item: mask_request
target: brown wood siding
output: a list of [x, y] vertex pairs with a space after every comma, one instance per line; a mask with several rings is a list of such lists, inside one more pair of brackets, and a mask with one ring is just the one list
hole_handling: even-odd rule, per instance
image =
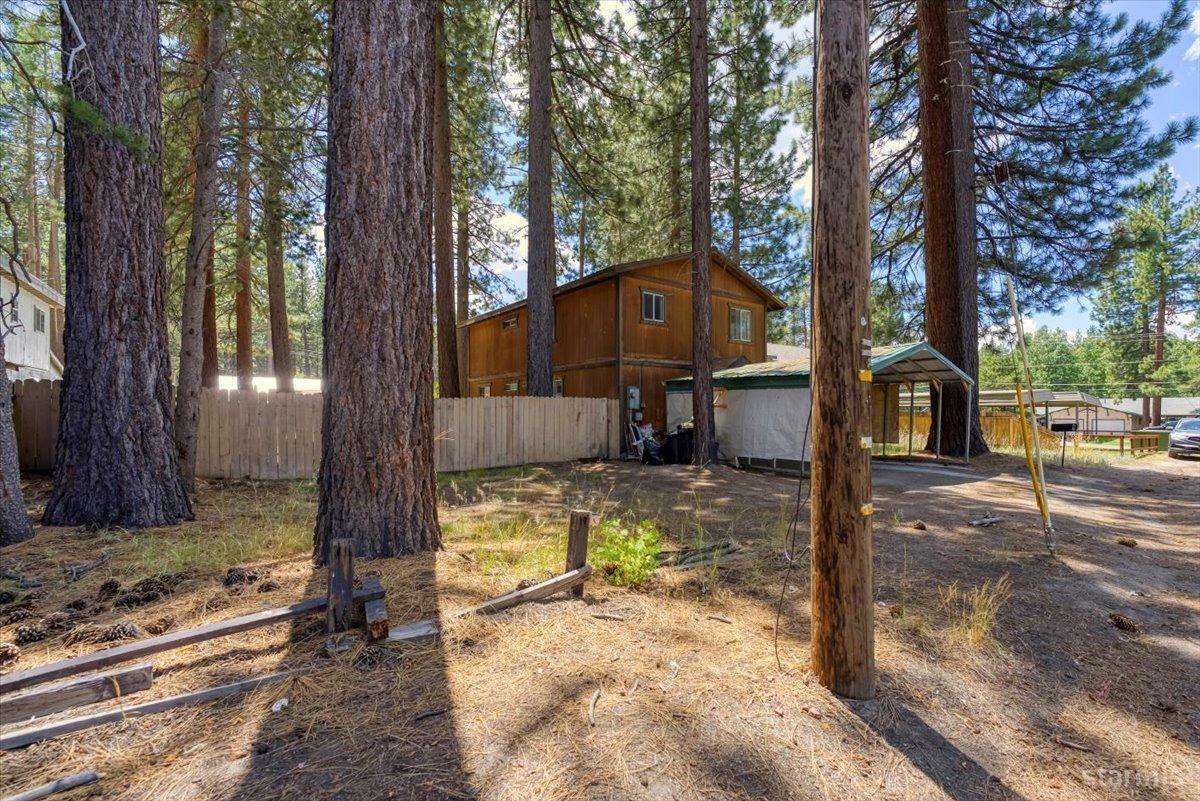
[[[572, 290], [555, 298], [556, 334], [553, 357], [554, 377], [563, 379], [563, 393], [570, 397], [623, 397], [625, 387], [635, 385], [641, 387], [645, 420], [660, 428], [665, 427], [665, 380], [691, 374], [692, 320], [689, 259], [682, 257], [618, 274], [612, 278]], [[715, 358], [721, 361], [743, 356], [750, 362], [766, 361], [766, 305], [762, 296], [738, 276], [714, 260], [712, 273], [713, 291], [713, 348]], [[518, 380], [518, 394], [524, 394], [526, 309], [522, 307], [468, 325], [470, 394], [477, 397], [481, 386], [487, 386], [492, 396], [503, 396], [506, 383]], [[751, 310], [751, 342], [735, 342], [730, 340], [730, 306]], [[642, 289], [663, 293], [665, 300], [665, 323], [647, 322], [642, 320]], [[503, 321], [517, 316], [517, 328], [503, 329]]]

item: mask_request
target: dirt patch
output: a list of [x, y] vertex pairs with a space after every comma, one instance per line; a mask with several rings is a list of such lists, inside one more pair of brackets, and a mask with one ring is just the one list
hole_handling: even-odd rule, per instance
[[[578, 507], [657, 524], [670, 551], [694, 552], [728, 540], [739, 550], [695, 567], [661, 569], [637, 591], [590, 582], [584, 600], [562, 598], [489, 617], [451, 621], [438, 642], [358, 648], [332, 659], [320, 655], [320, 621], [270, 627], [156, 657], [154, 698], [290, 667], [305, 669], [298, 677], [237, 699], [114, 725], [0, 756], [0, 794], [92, 766], [108, 775], [97, 791], [106, 798], [821, 799], [1193, 799], [1200, 756], [1200, 717], [1193, 695], [1200, 650], [1200, 568], [1195, 529], [1200, 513], [1200, 470], [1150, 457], [1131, 466], [1047, 470], [1060, 555], [1048, 556], [1021, 462], [1000, 456], [976, 460], [969, 469], [875, 467], [875, 570], [879, 697], [850, 705], [828, 694], [807, 675], [808, 569], [802, 557], [790, 572], [782, 550], [797, 497], [793, 479], [745, 472], [608, 463], [553, 466], [489, 480], [483, 473], [444, 487], [445, 552], [375, 562], [395, 624], [443, 613], [562, 569], [568, 511]], [[186, 627], [320, 594], [325, 579], [299, 547], [290, 555], [205, 564], [152, 602], [98, 613], [89, 626], [129, 622], [145, 630], [163, 617]], [[134, 591], [154, 563], [130, 536], [42, 528], [35, 539], [2, 554], [45, 587], [37, 608], [55, 609], [113, 579]], [[204, 487], [198, 506], [198, 532], [170, 528], [154, 532], [156, 551], [263, 519], [263, 510], [313, 498], [304, 484]], [[53, 554], [106, 535], [111, 561], [70, 585]], [[11, 671], [98, 647], [68, 645], [66, 630], [29, 645]], [[270, 575], [275, 591], [232, 594], [223, 583], [231, 566]], [[1116, 628], [1114, 613], [1136, 623], [1137, 632]], [[1000, 520], [985, 529], [968, 524], [986, 515]], [[13, 623], [0, 627], [0, 640], [12, 641]], [[784, 602], [776, 637], [776, 602]]]

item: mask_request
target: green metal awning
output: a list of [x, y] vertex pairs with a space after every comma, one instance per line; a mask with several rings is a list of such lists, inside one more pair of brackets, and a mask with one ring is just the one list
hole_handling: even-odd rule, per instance
[[[972, 379], [950, 360], [924, 341], [912, 343], [873, 348], [870, 363], [873, 383], [887, 384], [891, 383], [966, 382], [973, 385]], [[810, 386], [811, 365], [808, 358], [757, 363], [715, 372], [713, 376], [714, 387], [744, 389], [769, 388], [805, 388]], [[681, 377], [666, 381], [667, 393], [691, 392], [692, 377]]]

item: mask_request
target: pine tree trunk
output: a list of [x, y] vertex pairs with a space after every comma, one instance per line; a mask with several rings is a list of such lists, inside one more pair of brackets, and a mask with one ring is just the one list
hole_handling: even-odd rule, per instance
[[25, 131], [26, 160], [25, 165], [25, 190], [27, 202], [26, 211], [26, 226], [23, 259], [25, 269], [33, 277], [42, 278], [40, 251], [41, 233], [40, 229], [36, 150], [38, 145], [35, 128], [35, 120], [39, 109], [31, 103], [26, 110]]
[[339, 0], [333, 4], [327, 198], [323, 437], [314, 561], [324, 564], [332, 538], [353, 538], [357, 557], [372, 558], [439, 549], [433, 453], [433, 392], [431, 309], [432, 152], [429, 132], [432, 124], [434, 41], [429, 4], [418, 0]]
[[712, 297], [710, 268], [711, 258], [711, 215], [709, 145], [708, 27], [707, 0], [689, 0], [691, 111], [691, 224], [692, 268], [691, 281], [693, 316], [693, 372], [694, 464], [705, 465], [716, 460], [716, 446], [713, 410], [712, 359]]
[[251, 223], [250, 184], [249, 99], [243, 94], [239, 96], [238, 119], [238, 139], [235, 160], [235, 271], [238, 283], [235, 299], [236, 365], [239, 390], [252, 390], [254, 372], [252, 342], [251, 291], [251, 264], [249, 240]]
[[[47, 273], [49, 285], [56, 290], [62, 292], [60, 245], [60, 202], [62, 171], [61, 161], [57, 157], [57, 149], [52, 147], [49, 152], [51, 160], [48, 181], [53, 212], [50, 216], [47, 261]], [[64, 319], [61, 309], [52, 309], [50, 315], [50, 345], [52, 353], [62, 362], [64, 357], [63, 346], [63, 333]]]
[[441, 0], [435, 0], [434, 23], [436, 52], [434, 82], [433, 130], [434, 194], [434, 251], [436, 275], [437, 352], [439, 393], [441, 397], [453, 398], [460, 397], [457, 339], [454, 255], [451, 185], [451, 149], [444, 24], [444, 12]]
[[205, 287], [204, 292], [202, 326], [202, 358], [201, 387], [214, 389], [218, 388], [219, 380], [218, 342], [215, 286], [215, 245], [209, 249], [204, 272]]
[[[110, 123], [131, 135], [127, 144], [65, 114], [65, 199], [67, 284], [65, 346], [66, 355], [53, 490], [43, 513], [46, 524], [139, 527], [169, 525], [192, 517], [191, 507], [179, 473], [170, 402], [170, 371], [165, 312], [166, 280], [161, 155], [158, 3], [154, 0], [127, 0], [116, 15], [106, 2], [74, 2], [71, 9], [87, 46], [87, 72], [72, 84], [78, 100], [91, 104]], [[63, 67], [76, 40], [63, 20]]]
[[[464, 202], [458, 209], [456, 225], [457, 229], [457, 249], [456, 304], [456, 319], [463, 322], [470, 317], [469, 297], [471, 280], [470, 255], [470, 206]], [[469, 341], [467, 329], [463, 327], [456, 330], [457, 360], [459, 371], [459, 384], [463, 397], [469, 393], [468, 367], [469, 363]]]
[[668, 235], [669, 248], [673, 253], [684, 250], [682, 220], [683, 216], [682, 201], [683, 193], [682, 181], [683, 161], [682, 132], [672, 117], [670, 164], [668, 170], [668, 184], [670, 227]]
[[[198, 100], [197, 137], [193, 154], [194, 184], [190, 234], [187, 247], [182, 307], [180, 358], [175, 410], [175, 433], [179, 456], [179, 469], [187, 487], [194, 487], [199, 404], [204, 362], [203, 324], [208, 265], [214, 244], [214, 228], [218, 183], [217, 163], [219, 154], [225, 75], [224, 58], [228, 8], [223, 2], [212, 5], [203, 55], [204, 77]], [[212, 333], [215, 338], [215, 308], [214, 304], [214, 328]]]
[[[978, 378], [978, 294], [971, 87], [971, 61], [966, 24], [967, 0], [919, 0], [917, 5], [919, 73], [919, 106], [922, 170], [926, 304], [925, 327], [928, 342], [972, 377]], [[934, 405], [942, 393], [941, 453], [963, 454], [968, 412], [970, 416], [970, 454], [988, 452], [979, 420], [978, 387], [970, 398], [965, 387], [956, 382], [931, 391]], [[925, 450], [934, 450], [937, 432], [931, 429]]]
[[550, 0], [531, 0], [529, 11], [529, 127], [528, 150], [528, 201], [527, 350], [527, 394], [533, 396], [551, 396], [553, 392], [552, 353], [554, 334], [555, 247], [551, 187], [551, 57], [552, 41]]
[[[284, 268], [282, 201], [281, 197], [282, 183], [279, 164], [274, 153], [269, 153], [264, 160], [266, 174], [263, 209], [264, 242], [266, 257], [269, 317], [272, 353], [272, 370], [276, 380], [276, 390], [280, 392], [292, 392], [294, 388], [294, 370], [287, 310]], [[273, 116], [266, 121], [269, 128], [274, 127], [275, 123]]]
[[[33, 533], [22, 495], [16, 438], [13, 423], [12, 387], [6, 369], [0, 373], [0, 546], [10, 545], [29, 539]], [[6, 336], [0, 331], [0, 364], [4, 363]]]
[[730, 259], [735, 264], [740, 264], [741, 226], [742, 207], [741, 200], [742, 178], [741, 151], [741, 127], [743, 123], [741, 116], [741, 72], [739, 59], [742, 45], [740, 24], [736, 22], [735, 43], [730, 55], [732, 76], [734, 87], [734, 105], [731, 122], [732, 148], [731, 182], [730, 191], [730, 222], [731, 226], [730, 249]]
[[869, 96], [867, 10], [864, 0], [825, 0], [817, 5], [818, 20], [814, 178], [812, 425], [811, 581], [812, 614], [811, 669], [822, 685], [840, 695], [861, 699], [873, 697], [875, 677], [870, 450], [861, 445], [871, 434], [870, 385], [860, 373], [870, 365], [862, 343], [870, 341], [870, 258], [868, 103]]
[[[1155, 335], [1153, 364], [1155, 381], [1160, 379], [1159, 371], [1164, 363], [1164, 343], [1166, 324], [1166, 309], [1167, 299], [1166, 286], [1161, 286], [1158, 296], [1155, 323]], [[1151, 402], [1150, 418], [1153, 425], [1159, 425], [1162, 421], [1162, 400], [1161, 393], [1154, 395]]]

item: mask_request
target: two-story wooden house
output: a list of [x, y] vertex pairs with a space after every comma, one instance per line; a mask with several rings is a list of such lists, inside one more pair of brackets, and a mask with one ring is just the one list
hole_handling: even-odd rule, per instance
[[[659, 258], [611, 266], [555, 288], [555, 338], [552, 355], [555, 392], [564, 396], [626, 398], [629, 387], [636, 387], [641, 399], [643, 419], [661, 430], [666, 423], [665, 380], [692, 374], [692, 310], [690, 253], [681, 253]], [[712, 343], [715, 369], [737, 363], [766, 361], [766, 313], [784, 308], [784, 303], [757, 280], [718, 251], [712, 251]], [[469, 390], [474, 397], [525, 394], [527, 309], [523, 300], [460, 323], [466, 329]]]

